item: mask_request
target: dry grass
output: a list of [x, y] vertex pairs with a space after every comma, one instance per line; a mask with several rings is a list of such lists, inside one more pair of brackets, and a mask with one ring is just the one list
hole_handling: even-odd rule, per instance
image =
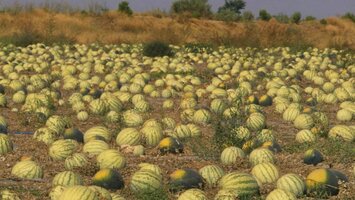
[[168, 17], [162, 13], [154, 14], [139, 14], [129, 17], [112, 11], [99, 15], [92, 15], [77, 13], [66, 14], [64, 13], [55, 13], [37, 9], [32, 11], [16, 13], [18, 14], [4, 13], [0, 13], [0, 38], [7, 38], [11, 37], [16, 33], [26, 33], [35, 34], [46, 41], [51, 41], [52, 37], [59, 36], [72, 39], [74, 42], [83, 43], [142, 43], [150, 41], [159, 40], [173, 44], [181, 44], [189, 42], [198, 42], [211, 43], [217, 45], [251, 46], [258, 47], [284, 46], [297, 47], [301, 47], [312, 46], [320, 48], [330, 47], [355, 49], [355, 24], [348, 20], [337, 18], [327, 18], [328, 25], [323, 25], [316, 21], [303, 22], [299, 25], [291, 24], [282, 24], [273, 19], [268, 22], [259, 21], [246, 23], [227, 23], [218, 21], [208, 20], [191, 19], [182, 17]]

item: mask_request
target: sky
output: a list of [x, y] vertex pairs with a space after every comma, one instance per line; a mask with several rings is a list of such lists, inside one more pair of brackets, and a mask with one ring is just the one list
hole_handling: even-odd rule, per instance
[[[259, 9], [265, 9], [273, 15], [280, 13], [284, 13], [289, 15], [296, 11], [300, 11], [303, 16], [311, 15], [320, 18], [331, 16], [341, 15], [347, 12], [355, 13], [355, 0], [245, 0], [247, 5], [245, 10], [250, 10], [257, 16]], [[47, 1], [67, 2], [75, 6], [78, 6], [86, 9], [91, 2], [99, 2], [100, 4], [104, 4], [108, 7], [112, 9], [117, 8], [117, 4], [123, 0], [0, 0], [1, 5], [10, 5], [15, 2], [22, 3], [38, 3], [42, 2]], [[171, 5], [174, 0], [128, 0], [132, 9], [138, 12], [147, 11], [158, 8], [168, 11]], [[217, 10], [219, 6], [223, 5], [224, 0], [209, 0], [209, 2], [212, 6], [213, 10]]]

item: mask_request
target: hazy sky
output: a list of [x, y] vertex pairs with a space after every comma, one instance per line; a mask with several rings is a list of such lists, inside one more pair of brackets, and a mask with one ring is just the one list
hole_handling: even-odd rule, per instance
[[[250, 10], [257, 14], [260, 9], [264, 9], [268, 10], [271, 14], [275, 14], [282, 13], [290, 14], [296, 11], [300, 11], [303, 16], [311, 15], [315, 16], [319, 18], [344, 14], [346, 12], [351, 12], [355, 13], [355, 0], [245, 0], [247, 4], [246, 10]], [[151, 10], [155, 8], [161, 8], [159, 9], [169, 10], [171, 3], [175, 0], [128, 0], [133, 10], [138, 11], [144, 11]], [[118, 2], [123, 1], [121, 0], [61, 0], [63, 1], [57, 0], [57, 2], [67, 2], [71, 4], [85, 8], [92, 2], [99, 2], [113, 9], [117, 7]], [[44, 0], [0, 0], [2, 3], [2, 5], [7, 5], [15, 3], [13, 2], [26, 3], [37, 3], [46, 1]], [[212, 5], [214, 10], [215, 10], [224, 3], [224, 0], [209, 0], [210, 4]], [[45, 0], [50, 2], [55, 0]]]

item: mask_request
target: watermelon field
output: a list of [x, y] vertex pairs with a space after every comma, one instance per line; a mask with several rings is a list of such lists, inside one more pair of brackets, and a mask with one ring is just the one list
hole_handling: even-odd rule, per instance
[[194, 44], [178, 46], [153, 43], [149, 45], [137, 44], [103, 45], [95, 44], [51, 45], [35, 44], [24, 47], [5, 45], [0, 46], [0, 199], [13, 200], [125, 200], [219, 200], [252, 199], [259, 200], [328, 199], [355, 200], [355, 51], [310, 48], [299, 50], [283, 47], [259, 49], [255, 48], [214, 47]]

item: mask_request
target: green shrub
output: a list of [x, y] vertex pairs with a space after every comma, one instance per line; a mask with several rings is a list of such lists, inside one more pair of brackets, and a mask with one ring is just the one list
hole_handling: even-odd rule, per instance
[[307, 21], [313, 21], [317, 19], [313, 16], [306, 16], [304, 20]]
[[344, 19], [348, 19], [355, 23], [355, 14], [348, 12], [346, 14], [341, 17]]
[[222, 9], [224, 10], [220, 10], [216, 15], [216, 19], [221, 21], [228, 22], [238, 21], [240, 18], [240, 16], [236, 13], [233, 11], [229, 9]]
[[236, 14], [240, 14], [241, 13], [240, 11], [245, 8], [246, 4], [245, 1], [241, 0], [225, 0], [225, 4], [221, 7], [219, 8], [218, 12], [220, 12], [224, 10], [229, 10], [235, 12]]
[[125, 1], [123, 1], [119, 3], [118, 7], [118, 11], [122, 13], [126, 14], [130, 16], [134, 13], [133, 12], [129, 5], [129, 2]]
[[327, 20], [325, 19], [321, 19], [320, 22], [322, 25], [327, 25]]
[[271, 19], [271, 15], [264, 9], [263, 9], [259, 11], [259, 19], [263, 20], [264, 21], [269, 21]]
[[179, 14], [189, 13], [193, 17], [198, 18], [203, 17], [207, 17], [211, 16], [212, 12], [211, 11], [211, 6], [212, 5], [208, 4], [208, 0], [178, 0], [174, 1], [171, 7], [171, 11], [174, 13]]
[[151, 42], [144, 45], [143, 50], [143, 54], [144, 56], [153, 57], [172, 56], [174, 55], [172, 48], [167, 45], [166, 43], [158, 41], [153, 41], [155, 42]]
[[295, 12], [291, 17], [291, 19], [292, 23], [299, 24], [299, 23], [301, 19], [301, 13], [299, 12]]

